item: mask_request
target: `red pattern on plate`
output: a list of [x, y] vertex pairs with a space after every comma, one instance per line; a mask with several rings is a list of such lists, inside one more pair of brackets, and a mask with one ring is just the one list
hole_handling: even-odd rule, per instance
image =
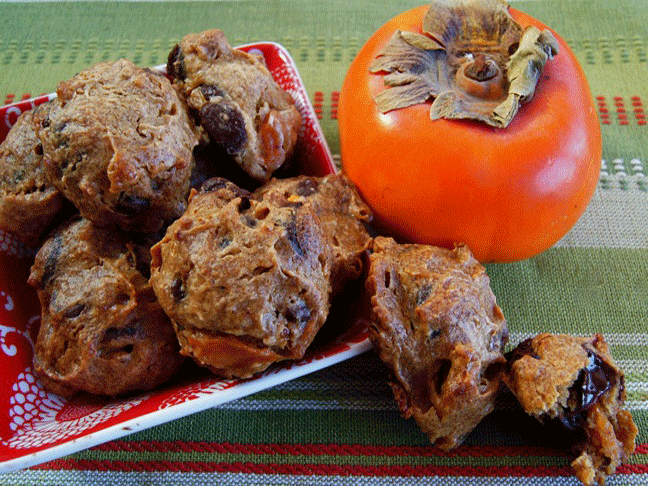
[[[26, 283], [33, 252], [23, 246], [17, 236], [0, 229], [0, 367], [3, 371], [3, 379], [0, 385], [0, 473], [50, 460], [124, 435], [128, 433], [211, 407], [348, 358], [369, 348], [363, 326], [352, 327], [344, 336], [319, 346], [300, 361], [278, 364], [251, 380], [223, 380], [205, 375], [190, 382], [175, 383], [143, 395], [110, 401], [81, 395], [68, 400], [45, 391], [34, 375], [32, 365], [34, 335], [39, 319], [40, 310], [36, 292]], [[270, 71], [279, 84], [294, 97], [303, 120], [296, 151], [299, 170], [303, 174], [323, 176], [336, 170], [330, 152], [294, 62], [284, 48], [275, 43], [258, 43], [239, 47], [263, 56]], [[0, 107], [0, 142], [4, 138], [20, 114], [54, 97], [50, 94]]]

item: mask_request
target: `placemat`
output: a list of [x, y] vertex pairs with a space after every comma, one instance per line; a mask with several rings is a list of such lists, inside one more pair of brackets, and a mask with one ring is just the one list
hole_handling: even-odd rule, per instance
[[[506, 400], [468, 438], [463, 446], [447, 454], [432, 448], [413, 422], [400, 416], [376, 356], [370, 352], [336, 366], [225, 405], [131, 435], [52, 462], [0, 476], [1, 485], [100, 484], [390, 484], [440, 484], [535, 484], [576, 485], [565, 451], [543, 434], [535, 422], [512, 411]], [[568, 41], [582, 64], [598, 108], [603, 134], [603, 157], [599, 185], [590, 206], [575, 228], [555, 247], [537, 257], [517, 263], [486, 266], [496, 295], [509, 323], [512, 345], [542, 330], [582, 335], [603, 332], [613, 355], [626, 372], [628, 405], [639, 428], [637, 452], [607, 484], [648, 484], [648, 182], [646, 178], [648, 155], [648, 3], [644, 0], [512, 0], [511, 5], [548, 24]], [[0, 2], [0, 104], [54, 90], [57, 82], [96, 62], [126, 57], [141, 65], [163, 64], [171, 47], [184, 34], [214, 27], [223, 28], [233, 44], [267, 40], [282, 43], [294, 57], [333, 153], [338, 154], [337, 101], [347, 67], [367, 37], [389, 18], [422, 2], [358, 0], [299, 0], [199, 2]]]

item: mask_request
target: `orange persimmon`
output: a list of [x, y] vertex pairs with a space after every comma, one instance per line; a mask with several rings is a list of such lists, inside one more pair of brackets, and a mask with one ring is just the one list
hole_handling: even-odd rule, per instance
[[[586, 78], [575, 56], [563, 39], [549, 29], [555, 38], [558, 52], [544, 67], [531, 100], [522, 105], [506, 128], [494, 127], [480, 121], [457, 119], [431, 119], [429, 101], [385, 112], [379, 111], [374, 97], [385, 89], [384, 73], [369, 70], [396, 31], [424, 34], [421, 27], [429, 5], [399, 14], [376, 31], [361, 49], [349, 68], [340, 95], [338, 116], [343, 170], [354, 183], [374, 212], [377, 230], [404, 242], [426, 243], [449, 247], [457, 243], [466, 243], [481, 262], [508, 262], [532, 257], [549, 248], [570, 230], [588, 205], [598, 181], [602, 154], [600, 125]], [[522, 27], [535, 26], [539, 29], [548, 29], [544, 24], [521, 12], [509, 7], [510, 16]], [[482, 72], [490, 68], [483, 63]]]

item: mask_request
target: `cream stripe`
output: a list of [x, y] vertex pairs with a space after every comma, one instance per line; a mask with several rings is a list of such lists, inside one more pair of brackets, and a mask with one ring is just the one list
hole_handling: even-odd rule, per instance
[[[604, 333], [605, 341], [611, 346], [648, 346], [648, 333]], [[534, 337], [537, 333], [528, 332], [524, 333], [512, 332], [510, 335], [509, 342], [514, 345], [528, 338]], [[582, 334], [576, 334], [577, 336], [584, 337], [590, 336], [584, 333]]]
[[555, 247], [612, 248], [648, 248], [648, 191], [644, 191], [630, 188], [625, 190], [620, 188], [620, 181], [630, 184], [645, 180], [645, 176], [630, 176], [616, 175], [608, 177], [611, 182], [612, 186], [604, 189], [599, 186], [585, 212], [569, 233], [557, 243]]
[[[140, 486], [144, 484], [154, 484], [158, 486], [181, 486], [185, 485], [202, 486], [212, 486], [216, 484], [223, 486], [240, 486], [246, 484], [272, 486], [341, 486], [345, 485], [364, 486], [408, 486], [412, 484], [423, 486], [576, 486], [581, 484], [573, 477], [479, 477], [459, 476], [425, 477], [417, 478], [392, 476], [382, 477], [360, 476], [318, 476], [314, 475], [300, 476], [273, 474], [207, 473], [180, 473], [162, 472], [158, 473], [74, 471], [34, 471], [28, 470], [4, 475], [2, 479], [5, 486], [22, 486], [28, 482], [33, 486], [50, 486], [54, 484], [78, 485], [95, 484], [118, 484], [122, 486]], [[637, 474], [621, 474], [609, 476], [606, 480], [606, 486], [645, 486], [646, 475]]]
[[264, 412], [270, 410], [353, 410], [376, 411], [396, 411], [397, 407], [392, 397], [378, 397], [370, 398], [364, 397], [360, 400], [337, 400], [333, 398], [324, 400], [315, 399], [313, 400], [291, 399], [292, 398], [267, 400], [251, 398], [229, 402], [217, 407], [229, 410], [246, 411], [259, 411]]

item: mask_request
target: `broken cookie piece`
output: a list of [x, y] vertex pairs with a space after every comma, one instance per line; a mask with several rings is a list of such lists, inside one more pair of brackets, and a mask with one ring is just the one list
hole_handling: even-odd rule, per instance
[[[291, 96], [278, 85], [265, 65], [258, 57], [231, 47], [223, 32], [219, 28], [184, 36], [169, 54], [167, 70], [179, 92], [185, 97], [196, 124], [202, 128], [209, 142], [221, 147], [249, 176], [260, 182], [265, 182], [289, 159], [296, 144], [301, 122], [301, 116]], [[225, 159], [213, 163], [227, 163]]]
[[584, 485], [604, 484], [606, 476], [614, 473], [634, 450], [637, 429], [630, 413], [623, 409], [625, 398], [624, 374], [612, 359], [603, 336], [599, 334], [586, 338], [544, 333], [524, 341], [506, 355], [507, 367], [504, 377], [504, 382], [517, 398], [524, 410], [542, 422], [559, 421], [567, 429], [576, 432], [573, 446], [580, 453], [572, 463], [575, 474]]
[[484, 268], [465, 245], [452, 250], [426, 245], [400, 245], [390, 238], [376, 237], [371, 257], [368, 284], [372, 306], [372, 321], [369, 331], [374, 348], [390, 370], [392, 377], [390, 384], [404, 418], [413, 417], [434, 444], [443, 449], [450, 449], [459, 445], [465, 437], [493, 408], [504, 364], [503, 348], [508, 338], [506, 322], [493, 294]]

